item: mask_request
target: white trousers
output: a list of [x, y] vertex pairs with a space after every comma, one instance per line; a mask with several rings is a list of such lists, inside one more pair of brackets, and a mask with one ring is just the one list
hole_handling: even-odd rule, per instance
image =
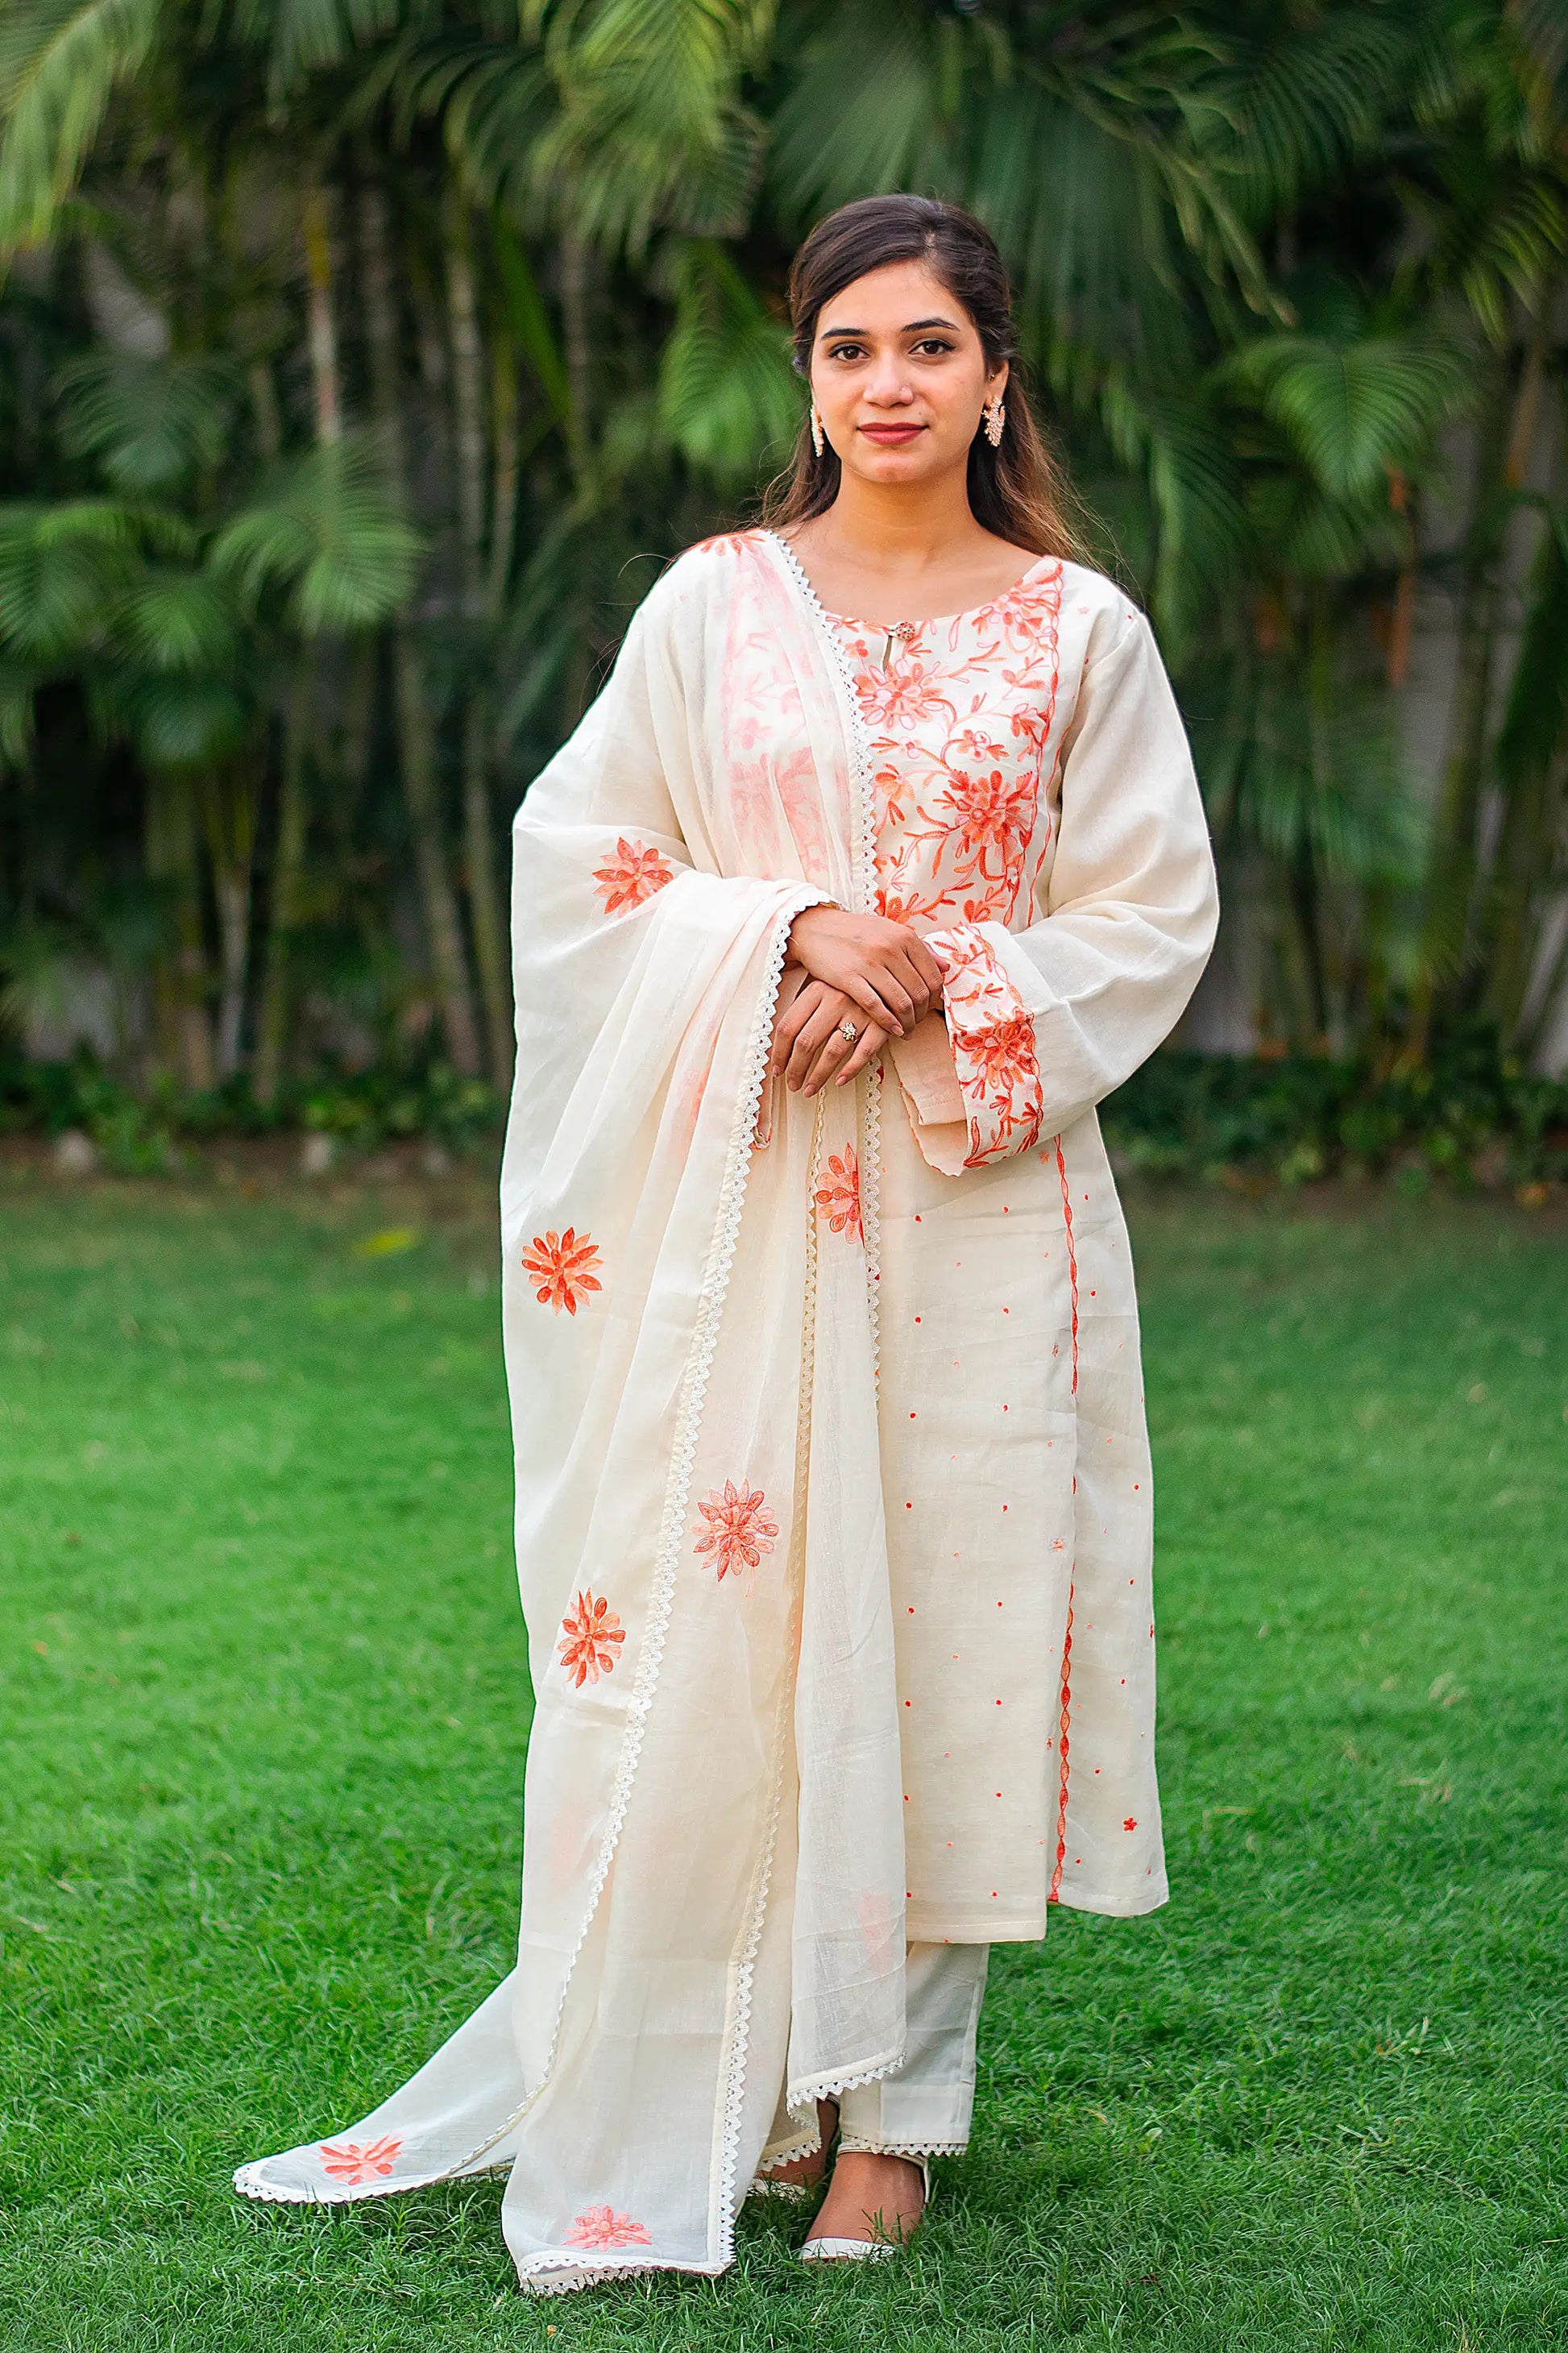
[[[841, 2148], [910, 2155], [959, 2154], [968, 2146], [973, 2107], [977, 2029], [990, 1950], [987, 1945], [910, 1942], [907, 1950], [906, 1984], [907, 2045], [904, 2064], [894, 2073], [847, 2090], [839, 2095]], [[799, 2141], [799, 2127], [791, 2123], [782, 2095], [773, 2135], [778, 2145]]]

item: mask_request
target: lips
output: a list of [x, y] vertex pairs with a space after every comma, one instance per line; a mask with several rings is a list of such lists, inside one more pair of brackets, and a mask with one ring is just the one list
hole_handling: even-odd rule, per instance
[[867, 438], [889, 446], [902, 446], [919, 436], [925, 428], [920, 424], [905, 426], [882, 425], [879, 426], [862, 426], [858, 429]]

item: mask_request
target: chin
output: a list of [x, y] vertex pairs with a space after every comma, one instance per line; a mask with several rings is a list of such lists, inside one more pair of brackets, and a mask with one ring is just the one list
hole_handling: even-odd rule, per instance
[[874, 446], [862, 443], [857, 445], [855, 462], [851, 470], [867, 480], [879, 482], [917, 480], [942, 470], [929, 443], [920, 442], [901, 449], [877, 449]]

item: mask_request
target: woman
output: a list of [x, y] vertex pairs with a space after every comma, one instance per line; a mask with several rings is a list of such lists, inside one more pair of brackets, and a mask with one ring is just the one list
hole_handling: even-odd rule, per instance
[[362, 2197], [505, 2166], [504, 2227], [524, 2285], [547, 2292], [641, 2268], [721, 2271], [752, 2176], [800, 2187], [837, 2158], [804, 2253], [820, 2261], [890, 2252], [920, 2221], [928, 2154], [966, 2145], [987, 1946], [1041, 1936], [1052, 1902], [1131, 1915], [1165, 1898], [1154, 1768], [1150, 1477], [1128, 1243], [1092, 1108], [1170, 1031], [1207, 956], [1216, 916], [1212, 860], [1184, 733], [1146, 623], [1117, 588], [1079, 564], [1028, 411], [1010, 384], [1009, 290], [989, 236], [953, 207], [899, 195], [847, 206], [807, 239], [791, 280], [796, 349], [813, 406], [773, 524], [689, 550], [644, 600], [605, 692], [531, 791], [515, 827], [519, 1073], [501, 1179], [506, 1344], [518, 1468], [517, 1540], [534, 1683], [518, 1968], [412, 2082], [349, 2133], [241, 2169], [247, 2195], [295, 2200]]

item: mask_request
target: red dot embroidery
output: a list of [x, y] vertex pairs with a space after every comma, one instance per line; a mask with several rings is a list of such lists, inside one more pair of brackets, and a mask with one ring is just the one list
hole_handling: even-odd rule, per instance
[[1136, 1819], [1130, 1817], [1124, 1819], [1123, 1825], [1124, 1831], [1130, 1832], [1135, 1831], [1138, 1826]]

